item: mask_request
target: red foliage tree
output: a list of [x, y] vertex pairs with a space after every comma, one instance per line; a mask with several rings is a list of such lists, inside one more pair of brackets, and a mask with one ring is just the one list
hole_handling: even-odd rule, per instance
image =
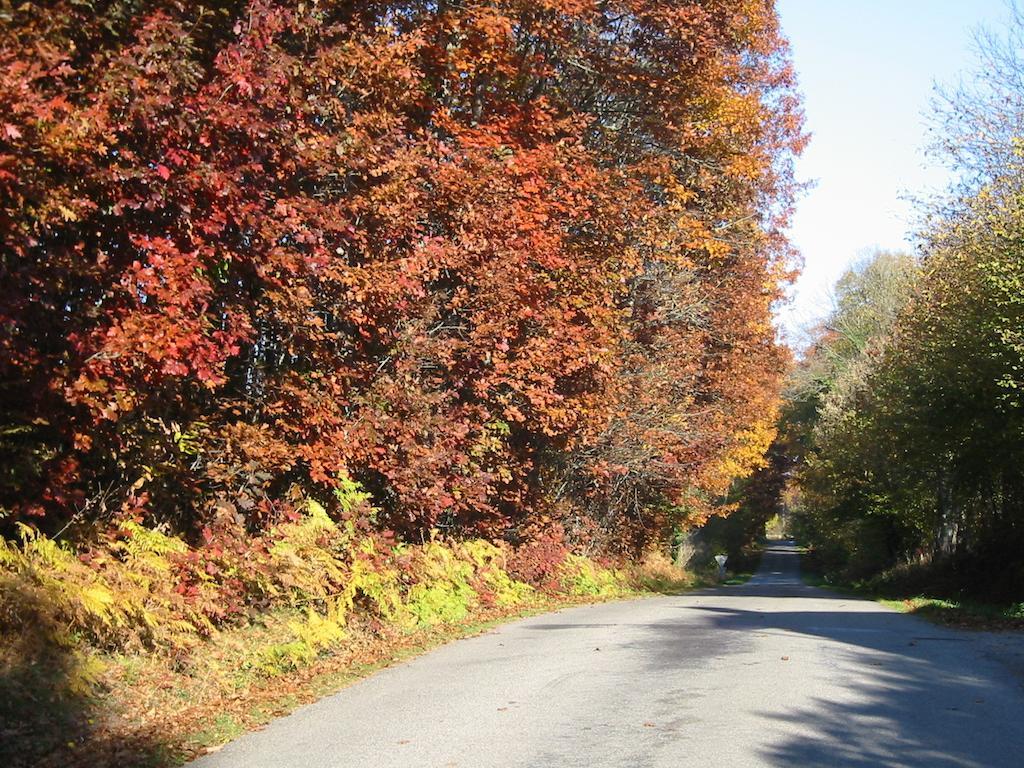
[[715, 493], [773, 403], [781, 359], [768, 318], [788, 257], [779, 231], [793, 190], [789, 159], [801, 144], [800, 117], [772, 4], [766, 0], [620, 0], [332, 2], [113, 0], [92, 5], [53, 0], [14, 7], [0, 37], [0, 275], [0, 415], [4, 472], [0, 503], [10, 516], [42, 516], [51, 525], [132, 515], [191, 531], [226, 513], [255, 529], [351, 476], [372, 492], [384, 525], [409, 534], [436, 527], [498, 535], [550, 514], [596, 519], [609, 530], [653, 530], [644, 513]]

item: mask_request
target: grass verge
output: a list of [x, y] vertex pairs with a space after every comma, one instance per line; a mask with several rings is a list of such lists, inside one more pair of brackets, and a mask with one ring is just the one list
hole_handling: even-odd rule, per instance
[[801, 573], [805, 584], [876, 601], [901, 612], [919, 616], [940, 625], [958, 628], [986, 631], [1024, 630], [1024, 603], [991, 602], [960, 596], [952, 597], [941, 594], [949, 588], [946, 584], [931, 586], [922, 582], [921, 573], [917, 572], [908, 577], [904, 573], [907, 569], [900, 569], [898, 573], [886, 573], [868, 580], [846, 581], [829, 578], [814, 569], [804, 567]]
[[753, 572], [744, 572], [740, 573], [730, 573], [727, 579], [723, 580], [722, 584], [726, 586], [738, 586], [746, 583], [754, 576]]
[[872, 596], [880, 602], [899, 611], [917, 615], [942, 625], [968, 629], [991, 631], [1024, 630], [1024, 603], [1008, 605], [993, 604], [968, 600], [951, 600], [921, 595], [894, 598], [879, 594]]

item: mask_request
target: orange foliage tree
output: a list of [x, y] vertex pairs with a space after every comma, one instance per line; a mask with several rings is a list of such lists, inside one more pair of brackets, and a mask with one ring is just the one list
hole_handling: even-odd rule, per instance
[[0, 495], [5, 520], [34, 517], [42, 526], [107, 523], [129, 517], [208, 537], [217, 526], [256, 531], [352, 479], [366, 487], [379, 511], [369, 523], [412, 537], [433, 528], [516, 538], [547, 519], [639, 545], [667, 523], [704, 518], [732, 479], [756, 467], [768, 442], [783, 359], [768, 314], [788, 275], [789, 252], [781, 232], [794, 190], [790, 162], [804, 140], [786, 50], [770, 0], [520, 0], [292, 1], [50, 0], [9, 6], [0, 38], [0, 441], [4, 465]]

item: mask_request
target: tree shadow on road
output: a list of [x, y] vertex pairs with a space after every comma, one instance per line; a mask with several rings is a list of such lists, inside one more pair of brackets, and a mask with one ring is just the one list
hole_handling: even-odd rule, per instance
[[[800, 673], [801, 654], [808, 653], [807, 637], [830, 641], [813, 652], [827, 655], [828, 679], [807, 681], [827, 692], [786, 713], [770, 706], [751, 714], [765, 721], [765, 738], [760, 754], [763, 764], [774, 766], [849, 766], [868, 768], [899, 766], [1006, 768], [1024, 765], [1024, 691], [1011, 669], [1024, 667], [1021, 643], [995, 659], [992, 647], [979, 635], [948, 630], [849, 598], [849, 610], [770, 612], [718, 606], [694, 606], [710, 619], [708, 632], [724, 637], [754, 632], [768, 632], [794, 638], [794, 652], [784, 660], [793, 665], [792, 674]], [[821, 676], [820, 665], [806, 673]]]

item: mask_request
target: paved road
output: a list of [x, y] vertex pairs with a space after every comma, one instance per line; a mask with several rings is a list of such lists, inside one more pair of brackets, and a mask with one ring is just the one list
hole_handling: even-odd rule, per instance
[[574, 766], [582, 767], [899, 766], [1024, 767], [1024, 643], [1019, 636], [945, 630], [877, 605], [804, 586], [798, 578], [799, 558], [791, 546], [780, 544], [766, 552], [759, 574], [745, 586], [571, 609], [506, 625], [480, 637], [461, 641], [379, 674], [244, 737], [195, 763], [196, 768], [444, 767], [459, 768]]

